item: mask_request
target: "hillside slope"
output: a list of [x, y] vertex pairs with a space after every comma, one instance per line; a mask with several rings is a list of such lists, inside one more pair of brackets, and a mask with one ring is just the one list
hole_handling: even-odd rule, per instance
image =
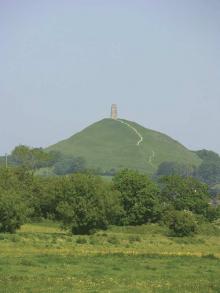
[[121, 120], [104, 119], [95, 123], [69, 138], [47, 148], [47, 150], [55, 150], [67, 155], [80, 156], [84, 157], [89, 168], [100, 168], [103, 170], [118, 169], [126, 167], [140, 170], [150, 174], [156, 171], [158, 165], [164, 161], [173, 161], [182, 163], [186, 163], [190, 165], [199, 165], [201, 161], [197, 155], [187, 149], [181, 144], [164, 134], [151, 130], [145, 128], [136, 123], [120, 119]]

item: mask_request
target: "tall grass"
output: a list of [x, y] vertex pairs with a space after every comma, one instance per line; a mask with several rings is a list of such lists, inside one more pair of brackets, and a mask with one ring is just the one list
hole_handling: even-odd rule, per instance
[[203, 233], [191, 238], [168, 238], [163, 228], [156, 225], [148, 225], [137, 227], [114, 227], [104, 232], [99, 232], [91, 236], [71, 236], [60, 231], [58, 226], [47, 223], [38, 224], [26, 224], [16, 235], [0, 234], [0, 288], [0, 292], [12, 293], [17, 292], [203, 292], [220, 292], [220, 268], [219, 264], [220, 258], [220, 236], [216, 235], [207, 236]]

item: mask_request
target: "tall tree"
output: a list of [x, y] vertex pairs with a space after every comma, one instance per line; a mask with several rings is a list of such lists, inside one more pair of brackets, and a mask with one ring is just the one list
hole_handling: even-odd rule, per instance
[[122, 220], [124, 224], [128, 224], [135, 225], [141, 224], [149, 222], [153, 222], [157, 221], [160, 216], [160, 211], [159, 190], [155, 183], [146, 176], [135, 171], [125, 169], [120, 172], [113, 178], [113, 182], [114, 188], [121, 192], [122, 204], [124, 211], [124, 216]]
[[210, 197], [207, 185], [200, 182], [196, 179], [191, 177], [183, 178], [179, 176], [166, 176], [161, 178], [160, 182], [161, 186], [161, 194], [162, 198], [165, 202], [169, 202], [174, 205], [177, 210], [188, 210], [196, 213], [205, 215], [209, 205]]

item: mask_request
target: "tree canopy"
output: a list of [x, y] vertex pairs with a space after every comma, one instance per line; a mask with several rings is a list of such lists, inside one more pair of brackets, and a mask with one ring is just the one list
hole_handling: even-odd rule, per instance
[[122, 206], [124, 210], [124, 215], [122, 218], [122, 222], [125, 224], [136, 225], [145, 223], [150, 222], [155, 222], [160, 216], [160, 211], [159, 190], [156, 184], [146, 176], [141, 174], [136, 171], [128, 170], [123, 170], [117, 174], [113, 179], [114, 188], [121, 192], [121, 196]]
[[166, 202], [170, 202], [178, 210], [188, 210], [200, 214], [205, 214], [209, 204], [210, 197], [208, 187], [207, 185], [200, 182], [196, 178], [188, 177], [184, 178], [179, 176], [165, 176], [160, 180], [161, 188], [161, 195], [162, 199]]

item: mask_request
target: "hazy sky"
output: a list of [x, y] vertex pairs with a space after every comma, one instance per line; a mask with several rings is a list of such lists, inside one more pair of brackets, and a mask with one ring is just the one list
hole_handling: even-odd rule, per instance
[[0, 0], [0, 138], [0, 154], [11, 151], [13, 147], [19, 144], [34, 146], [47, 146], [67, 137], [96, 121], [109, 116], [111, 103], [118, 103], [120, 117], [135, 121], [146, 127], [166, 133], [192, 149], [212, 149], [220, 153], [220, 0], [214, 0], [129, 0], [77, 0]]

